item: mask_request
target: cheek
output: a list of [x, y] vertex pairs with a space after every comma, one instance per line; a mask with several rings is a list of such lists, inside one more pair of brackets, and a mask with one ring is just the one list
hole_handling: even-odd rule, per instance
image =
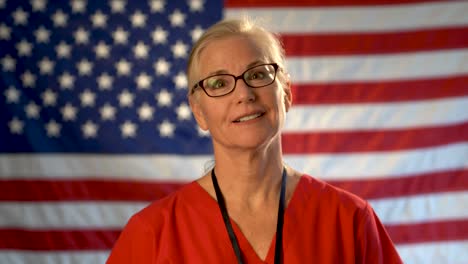
[[208, 108], [208, 107], [204, 109], [203, 108], [205, 123], [206, 121], [207, 128], [211, 130], [216, 128], [219, 127], [220, 123], [222, 122], [223, 118], [222, 110], [218, 108], [214, 107]]

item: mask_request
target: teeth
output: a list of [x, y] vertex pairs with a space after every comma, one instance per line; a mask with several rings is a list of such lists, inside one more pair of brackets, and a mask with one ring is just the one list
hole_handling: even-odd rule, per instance
[[242, 122], [247, 121], [258, 117], [262, 114], [258, 113], [256, 114], [251, 115], [244, 117], [243, 117], [236, 121], [238, 122]]

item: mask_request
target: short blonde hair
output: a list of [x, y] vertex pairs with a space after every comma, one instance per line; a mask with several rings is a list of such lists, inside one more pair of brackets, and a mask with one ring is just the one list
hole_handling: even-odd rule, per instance
[[206, 30], [194, 45], [191, 51], [187, 66], [188, 90], [189, 97], [193, 92], [193, 88], [200, 77], [198, 72], [196, 71], [199, 61], [200, 55], [203, 50], [210, 42], [234, 36], [244, 36], [254, 41], [265, 53], [267, 59], [278, 64], [284, 72], [284, 68], [285, 52], [279, 37], [275, 34], [258, 25], [252, 20], [246, 17], [241, 19], [233, 19], [223, 20], [215, 24]]

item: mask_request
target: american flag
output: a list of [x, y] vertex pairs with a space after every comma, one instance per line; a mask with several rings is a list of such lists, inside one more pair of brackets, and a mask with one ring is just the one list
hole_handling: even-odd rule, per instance
[[281, 36], [287, 53], [287, 66], [293, 82], [294, 106], [288, 114], [283, 136], [283, 148], [287, 163], [297, 169], [341, 187], [369, 200], [386, 227], [405, 263], [468, 263], [468, 1], [381, 0], [369, 1], [248, 0], [208, 1], [119, 0], [95, 1], [0, 0], [0, 263], [104, 263], [121, 229], [131, 215], [148, 204], [200, 176], [212, 158], [210, 136], [198, 129], [186, 101], [187, 84], [185, 68], [191, 45], [208, 26], [225, 17], [236, 18], [245, 15], [261, 19], [266, 26]]

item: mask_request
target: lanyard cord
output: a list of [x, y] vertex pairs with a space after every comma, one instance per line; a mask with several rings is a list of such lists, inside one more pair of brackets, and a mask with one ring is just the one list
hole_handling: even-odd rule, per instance
[[[226, 207], [225, 203], [224, 198], [218, 184], [215, 172], [213, 167], [211, 175], [212, 182], [215, 190], [218, 203], [232, 246], [237, 258], [239, 264], [243, 264], [240, 248], [236, 237], [232, 227]], [[286, 170], [284, 167], [283, 169], [280, 195], [280, 199], [278, 209], [275, 251], [274, 264], [280, 264], [281, 260], [282, 248], [283, 227], [284, 219], [285, 196], [286, 174]]]

